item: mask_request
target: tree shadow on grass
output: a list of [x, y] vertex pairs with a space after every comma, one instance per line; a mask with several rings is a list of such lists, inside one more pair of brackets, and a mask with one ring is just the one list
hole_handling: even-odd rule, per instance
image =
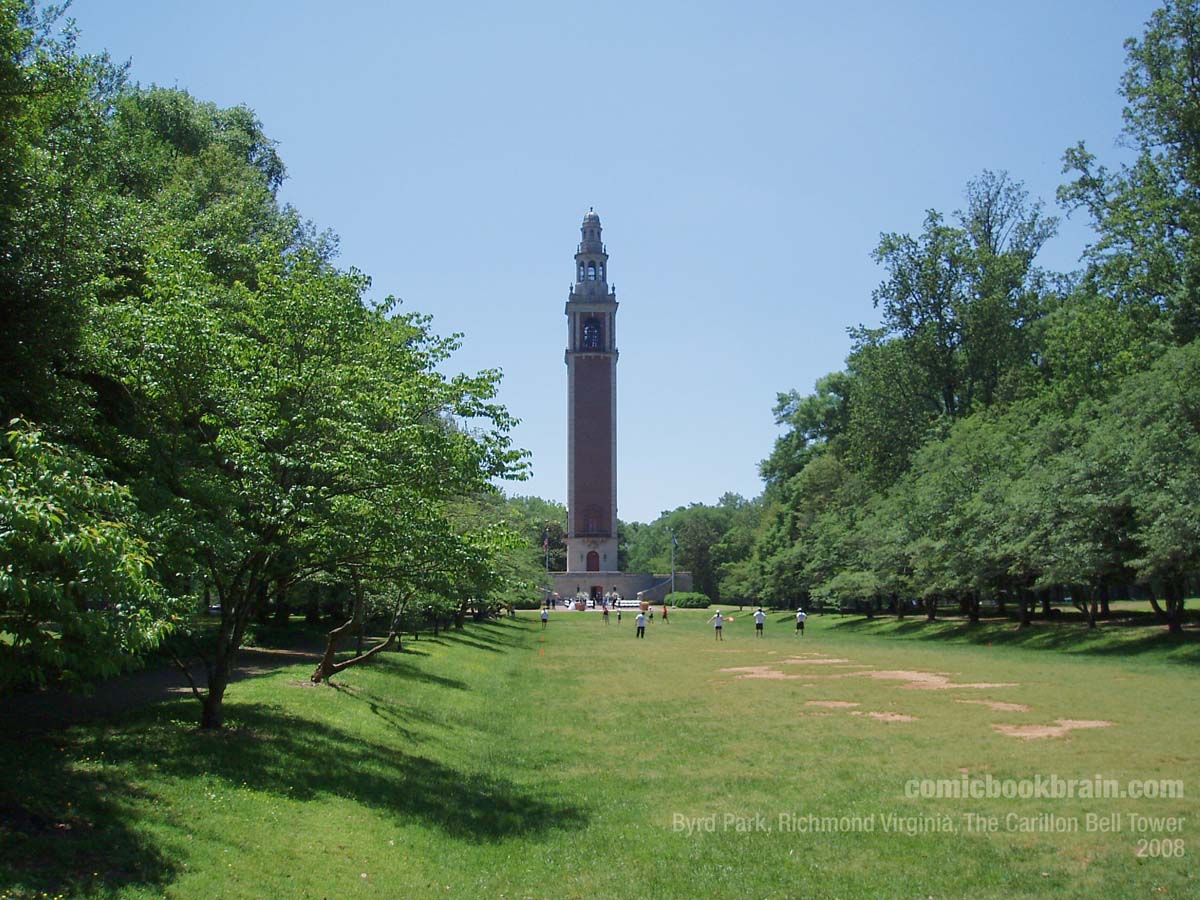
[[477, 639], [472, 635], [462, 632], [448, 632], [445, 636], [445, 643], [463, 646], [494, 653], [500, 653], [505, 652], [506, 646], [496, 646], [502, 642], [491, 640], [485, 642]]
[[25, 739], [0, 739], [0, 763], [6, 774], [0, 785], [0, 896], [106, 896], [125, 886], [140, 886], [159, 890], [175, 878], [178, 864], [131, 825], [136, 819], [129, 802], [138, 800], [141, 792], [107, 767], [85, 770], [78, 765], [76, 755], [57, 741], [42, 740], [34, 753]]
[[474, 842], [575, 832], [586, 825], [589, 817], [582, 807], [517, 784], [499, 772], [460, 767], [405, 748], [403, 721], [426, 714], [409, 707], [382, 708], [375, 698], [354, 697], [380, 707], [378, 713], [397, 742], [385, 742], [261, 705], [228, 704], [226, 730], [210, 734], [178, 725], [182, 702], [141, 709], [122, 722], [119, 730], [79, 729], [45, 740], [34, 754], [23, 740], [0, 738], [0, 763], [7, 775], [0, 785], [0, 896], [109, 896], [131, 886], [161, 893], [178, 875], [186, 858], [169, 849], [170, 837], [158, 844], [147, 835], [164, 827], [191, 834], [221, 827], [216, 822], [187, 818], [155, 797], [154, 785], [165, 780], [202, 785], [220, 778], [233, 790], [248, 788], [292, 801], [318, 803], [328, 799], [348, 800], [400, 822], [432, 826], [450, 837]]
[[451, 627], [441, 632], [438, 639], [441, 643], [460, 645], [491, 652], [503, 652], [522, 643], [521, 635], [514, 632], [512, 626], [496, 622], [470, 622], [463, 630]]
[[440, 724], [441, 721], [419, 707], [407, 706], [391, 698], [381, 696], [356, 685], [347, 685], [334, 681], [327, 681], [325, 687], [336, 691], [348, 702], [360, 704], [364, 706], [392, 730], [402, 736], [407, 743], [412, 744], [423, 742], [424, 737], [410, 727], [414, 722], [429, 725]]
[[[215, 734], [180, 730], [173, 726], [153, 728], [150, 741], [144, 728], [114, 738], [106, 746], [106, 754], [116, 761], [179, 779], [222, 778], [234, 787], [242, 786], [302, 802], [341, 797], [400, 820], [435, 826], [449, 836], [479, 841], [581, 828], [588, 820], [581, 808], [528, 791], [497, 772], [482, 772], [458, 767], [399, 747], [398, 743], [382, 743], [328, 724], [285, 714], [266, 706], [237, 704], [228, 708], [228, 728]], [[402, 718], [406, 709], [393, 711]]]
[[[1012, 622], [986, 622], [973, 625], [965, 621], [944, 619], [932, 623], [915, 618], [893, 624], [883, 636], [910, 639], [993, 646], [1006, 646], [1108, 657], [1123, 657], [1151, 653], [1159, 653], [1166, 662], [1200, 666], [1200, 631], [1189, 629], [1180, 634], [1171, 634], [1163, 626], [1145, 621], [1113, 620], [1092, 631], [1080, 622], [1035, 622], [1023, 629]], [[888, 620], [858, 618], [832, 623], [829, 628], [851, 632], [867, 631]]]
[[[460, 690], [468, 690], [468, 684], [460, 680], [435, 674], [424, 670], [419, 666], [405, 660], [408, 650], [401, 654], [381, 653], [362, 665], [375, 670], [383, 670], [407, 681], [425, 683], [439, 687]], [[334, 681], [340, 677], [335, 675]]]

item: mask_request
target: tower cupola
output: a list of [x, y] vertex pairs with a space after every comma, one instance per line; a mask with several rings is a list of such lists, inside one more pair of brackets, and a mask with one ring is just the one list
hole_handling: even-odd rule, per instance
[[590, 296], [605, 295], [609, 293], [607, 286], [607, 265], [608, 257], [602, 238], [602, 228], [599, 216], [592, 208], [585, 214], [581, 227], [581, 240], [577, 247], [576, 260], [576, 288], [572, 291]]

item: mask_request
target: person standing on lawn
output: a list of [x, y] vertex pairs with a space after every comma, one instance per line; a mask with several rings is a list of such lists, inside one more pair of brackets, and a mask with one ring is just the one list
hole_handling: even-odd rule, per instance
[[640, 611], [635, 619], [637, 627], [635, 638], [644, 638], [645, 632], [646, 617], [645, 612]]
[[802, 609], [798, 609], [796, 616], [796, 626], [794, 636], [798, 635], [798, 636], [803, 637], [804, 631], [804, 625], [807, 615]]
[[756, 636], [756, 638], [762, 638], [763, 636], [765, 617], [765, 613], [761, 607], [754, 613]]
[[715, 615], [708, 620], [714, 624], [714, 637], [716, 641], [723, 641], [723, 637], [722, 633], [723, 629], [723, 618], [720, 610], [717, 610]]

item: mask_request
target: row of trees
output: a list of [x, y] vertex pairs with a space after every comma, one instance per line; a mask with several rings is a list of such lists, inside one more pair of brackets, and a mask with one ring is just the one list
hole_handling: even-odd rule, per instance
[[854, 344], [845, 369], [822, 378], [812, 394], [781, 394], [774, 414], [786, 431], [761, 467], [766, 486], [748, 535], [735, 529], [721, 539], [749, 550], [720, 566], [720, 589], [728, 595], [886, 604], [903, 614], [907, 603], [923, 601], [932, 616], [939, 600], [957, 601], [973, 619], [984, 602], [1015, 605], [1027, 623], [1037, 602], [1069, 595], [1094, 621], [1112, 596], [1137, 588], [1178, 631], [1186, 594], [1197, 589], [1200, 557], [1200, 293], [1200, 11], [1195, 0], [1169, 0], [1152, 17], [1142, 38], [1128, 41], [1123, 139], [1133, 160], [1109, 170], [1081, 144], [1066, 151], [1059, 201], [1068, 211], [1087, 213], [1098, 237], [1085, 253], [1083, 271], [1062, 276], [1040, 270], [1035, 258], [1058, 224], [1005, 172], [985, 172], [967, 185], [964, 207], [949, 217], [931, 209], [919, 234], [883, 234], [873, 254], [885, 275], [873, 297], [882, 323], [850, 330]]
[[218, 727], [231, 666], [251, 620], [269, 606], [286, 609], [289, 593], [330, 587], [349, 595], [357, 621], [375, 604], [395, 620], [417, 598], [458, 608], [502, 599], [506, 584], [531, 569], [492, 483], [523, 476], [525, 457], [509, 443], [513, 420], [495, 400], [499, 374], [444, 375], [457, 339], [436, 336], [427, 317], [403, 311], [395, 298], [368, 304], [366, 276], [335, 266], [336, 242], [276, 200], [285, 166], [247, 108], [220, 109], [177, 90], [132, 87], [107, 57], [81, 55], [55, 9], [41, 14], [27, 0], [0, 0], [0, 415], [8, 427], [0, 464], [0, 688], [47, 677], [83, 678], [109, 672], [186, 621], [205, 600], [220, 608], [219, 627], [205, 647], [207, 682], [196, 686], [206, 727]]

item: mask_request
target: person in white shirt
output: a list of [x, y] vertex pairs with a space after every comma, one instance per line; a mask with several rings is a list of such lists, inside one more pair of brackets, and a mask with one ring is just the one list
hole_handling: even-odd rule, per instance
[[638, 638], [644, 638], [645, 632], [646, 616], [644, 612], [639, 612], [635, 620], [637, 625], [636, 636]]
[[761, 607], [754, 613], [756, 636], [757, 639], [763, 637], [765, 614]]
[[547, 626], [548, 620], [548, 609], [543, 608], [541, 612], [541, 617], [542, 629], [545, 630]]
[[796, 616], [796, 624], [795, 635], [803, 636], [804, 630], [804, 625], [807, 615], [802, 609], [798, 609]]
[[714, 632], [715, 640], [719, 641], [723, 641], [722, 631], [723, 629], [723, 619], [720, 610], [717, 610], [715, 615], [708, 620], [714, 623]]

